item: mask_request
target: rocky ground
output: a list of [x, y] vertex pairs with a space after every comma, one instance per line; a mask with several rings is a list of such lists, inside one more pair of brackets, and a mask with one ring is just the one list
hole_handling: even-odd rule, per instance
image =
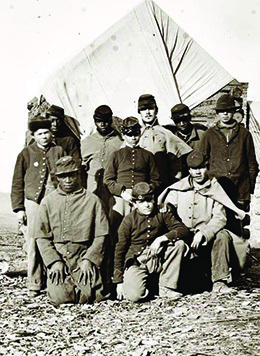
[[34, 299], [27, 297], [25, 270], [26, 268], [25, 253], [23, 249], [23, 238], [16, 235], [16, 222], [13, 216], [0, 214], [0, 284], [0, 355], [36, 355], [40, 356], [51, 355], [67, 356], [72, 355], [114, 356], [118, 355], [141, 356], [155, 355], [170, 356], [180, 355], [185, 356], [233, 356], [260, 355], [259, 329], [260, 325], [260, 248], [258, 233], [260, 229], [260, 207], [258, 203], [260, 196], [257, 192], [253, 202], [251, 226], [252, 253], [254, 257], [251, 269], [237, 283], [233, 294], [222, 296], [207, 292], [202, 294], [188, 295], [177, 301], [168, 301], [157, 298], [149, 302], [137, 304], [125, 301], [121, 302], [110, 300], [94, 305], [63, 306], [56, 308], [47, 303], [46, 292]]

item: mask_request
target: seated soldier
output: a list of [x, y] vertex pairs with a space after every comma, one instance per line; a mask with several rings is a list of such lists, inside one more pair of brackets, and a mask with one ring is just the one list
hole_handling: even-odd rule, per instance
[[38, 213], [37, 220], [36, 238], [38, 247], [44, 263], [47, 268], [47, 289], [50, 302], [55, 305], [66, 303], [89, 303], [104, 299], [108, 294], [106, 282], [106, 252], [109, 247], [108, 235], [109, 229], [107, 218], [100, 199], [95, 195], [81, 187], [78, 166], [75, 160], [70, 156], [66, 156], [56, 162], [56, 174], [59, 184], [58, 188], [42, 200]]
[[117, 299], [125, 299], [135, 302], [143, 300], [148, 296], [149, 292], [147, 288], [147, 279], [150, 274], [159, 273], [159, 296], [167, 298], [178, 299], [183, 295], [177, 291], [181, 265], [187, 247], [183, 240], [189, 240], [189, 230], [170, 212], [160, 213], [155, 204], [153, 192], [149, 184], [145, 182], [140, 182], [135, 185], [132, 191], [132, 199], [136, 207], [133, 211], [124, 218], [121, 224], [118, 232], [119, 238], [115, 251], [113, 282], [117, 284]]
[[240, 237], [225, 228], [227, 223], [226, 212], [226, 208], [234, 212], [239, 219], [244, 219], [245, 213], [236, 207], [227, 195], [215, 178], [209, 180], [208, 173], [208, 163], [204, 155], [198, 151], [194, 151], [187, 156], [187, 164], [189, 168], [189, 176], [174, 184], [169, 187], [163, 192], [159, 198], [159, 202], [165, 202], [170, 204], [177, 208], [177, 212], [182, 221], [190, 230], [194, 235], [191, 247], [196, 254], [204, 260], [208, 259], [211, 266], [211, 279], [213, 283], [213, 292], [222, 293], [228, 293], [233, 291], [228, 285], [232, 282], [233, 273], [236, 268], [242, 268], [245, 266], [246, 254], [248, 247], [248, 243]]

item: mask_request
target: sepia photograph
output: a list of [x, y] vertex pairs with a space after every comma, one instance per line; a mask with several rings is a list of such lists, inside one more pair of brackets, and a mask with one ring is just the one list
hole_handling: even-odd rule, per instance
[[0, 355], [29, 356], [225, 356], [260, 356], [259, 330], [260, 320], [260, 0], [254, 0], [108, 0], [1, 0], [0, 7], [2, 53], [1, 58], [0, 105], [2, 113], [0, 141], [2, 171], [0, 185]]

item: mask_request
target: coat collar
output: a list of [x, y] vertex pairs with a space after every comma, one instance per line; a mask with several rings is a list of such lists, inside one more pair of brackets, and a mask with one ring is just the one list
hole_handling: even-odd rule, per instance
[[190, 176], [188, 176], [179, 181], [180, 182], [175, 183], [164, 190], [158, 198], [158, 202], [160, 203], [164, 202], [167, 196], [171, 190], [182, 191], [182, 192], [194, 190], [199, 194], [203, 196], [208, 197], [218, 202], [235, 213], [239, 219], [243, 220], [245, 216], [245, 212], [235, 206], [235, 205], [228, 196], [222, 187], [218, 182], [216, 178], [213, 178], [204, 183], [200, 188], [194, 188]]

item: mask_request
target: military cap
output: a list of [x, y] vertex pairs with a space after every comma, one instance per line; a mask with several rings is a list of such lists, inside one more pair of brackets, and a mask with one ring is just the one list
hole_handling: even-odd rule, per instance
[[64, 110], [63, 108], [56, 105], [51, 105], [48, 109], [46, 113], [47, 118], [48, 117], [50, 116], [54, 116], [60, 118], [62, 118], [63, 120], [64, 116]]
[[130, 136], [135, 135], [139, 135], [140, 133], [141, 125], [139, 124], [139, 120], [135, 117], [130, 116], [130, 117], [125, 118], [122, 122], [121, 128], [123, 136], [124, 135], [128, 135]]
[[113, 113], [110, 107], [106, 105], [102, 105], [98, 107], [95, 110], [93, 117], [95, 120], [106, 121], [110, 121], [112, 118]]
[[208, 161], [206, 158], [207, 157], [200, 152], [201, 151], [193, 150], [187, 157], [187, 164], [189, 168], [194, 168], [204, 167], [207, 165]]
[[226, 110], [230, 110], [238, 108], [238, 106], [236, 106], [234, 99], [231, 95], [227, 94], [223, 94], [218, 98], [215, 109], [216, 111], [221, 110], [221, 111]]
[[51, 124], [50, 120], [46, 119], [46, 117], [39, 115], [31, 118], [30, 119], [28, 123], [28, 129], [33, 132], [37, 131], [39, 129], [51, 129]]
[[157, 105], [154, 96], [150, 94], [143, 94], [145, 95], [141, 95], [138, 100], [138, 113], [140, 113], [140, 111], [146, 109], [150, 109], [157, 108]]
[[174, 120], [175, 118], [179, 118], [181, 116], [185, 115], [185, 114], [190, 116], [190, 110], [188, 106], [184, 104], [180, 103], [181, 104], [176, 104], [176, 105], [172, 107], [171, 112], [171, 119]]
[[148, 183], [144, 182], [140, 182], [136, 184], [135, 185], [132, 190], [132, 196], [133, 200], [142, 200], [140, 201], [150, 200], [154, 198], [153, 190], [152, 189]]
[[65, 157], [61, 157], [56, 163], [56, 170], [55, 174], [58, 176], [63, 174], [75, 172], [79, 170], [77, 165], [73, 157], [69, 156], [63, 156]]

